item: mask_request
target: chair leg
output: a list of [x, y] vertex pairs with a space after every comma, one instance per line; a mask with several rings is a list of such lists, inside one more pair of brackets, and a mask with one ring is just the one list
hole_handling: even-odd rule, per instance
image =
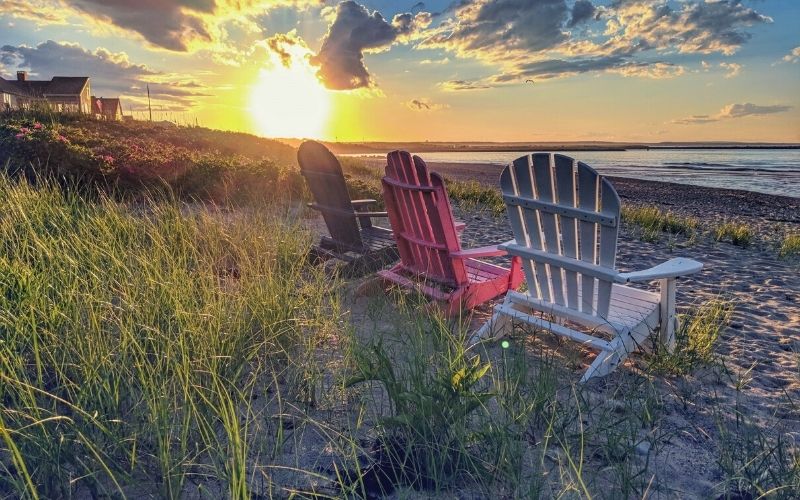
[[674, 278], [660, 279], [661, 298], [660, 303], [660, 312], [661, 318], [659, 335], [661, 344], [666, 347], [669, 352], [673, 352], [676, 345], [675, 333], [677, 328], [677, 317], [675, 313], [676, 297], [676, 281]]
[[630, 355], [636, 348], [636, 339], [628, 332], [621, 334], [611, 341], [612, 350], [602, 351], [597, 357], [584, 374], [579, 383], [584, 383], [590, 379], [596, 377], [604, 377], [610, 373]]
[[483, 340], [490, 339], [497, 340], [510, 333], [512, 329], [512, 318], [508, 314], [499, 311], [500, 306], [496, 306], [493, 316], [469, 338], [467, 345], [472, 346]]

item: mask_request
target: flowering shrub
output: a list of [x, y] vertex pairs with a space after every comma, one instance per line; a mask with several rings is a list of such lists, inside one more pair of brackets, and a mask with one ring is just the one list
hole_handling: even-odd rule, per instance
[[60, 180], [86, 182], [126, 194], [167, 185], [179, 196], [221, 202], [244, 202], [257, 199], [298, 198], [304, 194], [304, 184], [295, 163], [293, 148], [277, 142], [244, 134], [139, 122], [127, 123], [113, 123], [71, 118], [61, 121], [54, 117], [50, 123], [43, 123], [23, 114], [0, 115], [0, 162], [11, 174], [23, 174], [31, 180], [43, 175], [52, 176]]

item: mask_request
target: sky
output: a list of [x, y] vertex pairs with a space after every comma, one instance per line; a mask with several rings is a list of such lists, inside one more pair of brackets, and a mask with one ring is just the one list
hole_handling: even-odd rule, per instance
[[618, 141], [622, 142], [709, 141], [800, 142], [800, 0], [437, 0], [433, 1], [205, 0], [0, 0], [0, 75], [11, 80], [19, 69], [28, 71], [32, 80], [57, 76], [90, 76], [94, 95], [122, 98], [124, 112], [142, 120], [146, 115], [148, 87], [155, 118], [274, 137], [304, 137], [343, 141]]

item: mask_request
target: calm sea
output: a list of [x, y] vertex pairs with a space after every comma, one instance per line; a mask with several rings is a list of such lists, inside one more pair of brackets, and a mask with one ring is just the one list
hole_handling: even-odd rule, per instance
[[[560, 153], [570, 156], [586, 163], [605, 175], [715, 187], [745, 190], [796, 197], [800, 198], [800, 149], [652, 149], [648, 150], [608, 151], [565, 151]], [[474, 163], [484, 163], [503, 166], [526, 152], [444, 152], [420, 154], [427, 162]]]

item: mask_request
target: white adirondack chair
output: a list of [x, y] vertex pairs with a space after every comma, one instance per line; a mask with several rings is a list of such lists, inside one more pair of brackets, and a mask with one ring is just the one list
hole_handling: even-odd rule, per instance
[[[495, 307], [494, 316], [472, 336], [471, 344], [490, 337], [497, 338], [509, 332], [513, 322], [527, 323], [601, 351], [583, 376], [580, 382], [609, 373], [637, 348], [647, 348], [644, 341], [658, 328], [660, 339], [670, 350], [674, 349], [677, 320], [675, 312], [675, 282], [677, 277], [699, 271], [703, 264], [688, 258], [675, 258], [646, 270], [619, 274], [615, 269], [615, 262], [620, 214], [620, 200], [613, 186], [588, 165], [559, 154], [537, 153], [519, 158], [502, 170], [501, 188], [515, 239], [499, 246], [513, 256], [520, 256], [528, 288], [526, 294], [509, 290], [503, 303]], [[645, 282], [660, 280], [660, 294], [624, 285], [633, 282]], [[548, 314], [557, 319], [551, 321], [536, 312]], [[572, 324], [582, 327], [583, 332], [572, 328]]]

